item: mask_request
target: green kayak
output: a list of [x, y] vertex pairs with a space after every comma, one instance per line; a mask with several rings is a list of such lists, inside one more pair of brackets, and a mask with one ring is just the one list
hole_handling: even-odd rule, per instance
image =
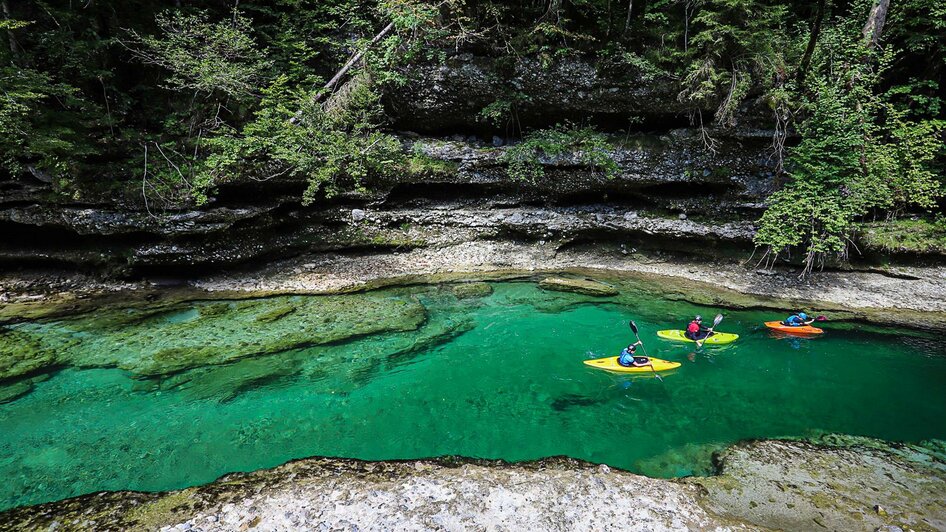
[[[735, 341], [739, 338], [739, 334], [723, 333], [715, 333], [705, 340], [703, 344], [721, 345], [731, 343]], [[657, 334], [660, 338], [677, 341], [691, 342], [695, 343], [695, 341], [686, 337], [683, 330], [662, 330], [657, 332]]]

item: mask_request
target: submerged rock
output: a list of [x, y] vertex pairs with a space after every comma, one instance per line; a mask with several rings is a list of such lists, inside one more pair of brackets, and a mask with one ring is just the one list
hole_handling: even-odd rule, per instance
[[[156, 312], [152, 310], [117, 309], [54, 323], [25, 323], [12, 326], [10, 331], [0, 336], [0, 378], [16, 377], [56, 364], [83, 367], [118, 367], [139, 376], [152, 376], [172, 373], [197, 367], [223, 364], [250, 356], [273, 353], [304, 346], [340, 342], [355, 337], [382, 332], [415, 330], [426, 321], [426, 308], [415, 299], [407, 297], [394, 298], [379, 294], [353, 294], [336, 296], [282, 297], [231, 302], [185, 303]], [[136, 312], [144, 315], [139, 319], [133, 319]]]
[[31, 382], [27, 380], [28, 381], [20, 381], [8, 384], [0, 384], [0, 404], [9, 403], [25, 395], [31, 391], [33, 387]]
[[54, 365], [57, 361], [57, 355], [55, 350], [45, 348], [40, 338], [27, 332], [9, 328], [0, 328], [0, 381], [16, 377], [33, 372], [47, 366]]
[[618, 295], [619, 291], [613, 286], [596, 281], [587, 279], [573, 279], [558, 277], [550, 277], [540, 281], [539, 286], [546, 290], [576, 293], [585, 295], [606, 297]]
[[490, 295], [494, 292], [492, 286], [487, 283], [477, 282], [471, 283], [464, 283], [451, 286], [453, 292], [456, 297], [461, 299], [485, 297]]

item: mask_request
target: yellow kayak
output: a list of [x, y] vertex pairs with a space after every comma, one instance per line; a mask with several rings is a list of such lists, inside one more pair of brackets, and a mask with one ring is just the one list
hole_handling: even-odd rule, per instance
[[[720, 345], [732, 343], [739, 338], [739, 334], [725, 333], [715, 333], [705, 340], [702, 344]], [[683, 330], [662, 330], [657, 332], [658, 337], [665, 339], [677, 341], [691, 342], [695, 343], [695, 341], [686, 337]]]
[[681, 363], [654, 358], [649, 358], [653, 365], [653, 371], [650, 366], [640, 367], [631, 367], [623, 366], [618, 363], [618, 356], [586, 360], [583, 363], [592, 367], [609, 371], [627, 373], [653, 373], [654, 370], [659, 371], [671, 370], [680, 367]]

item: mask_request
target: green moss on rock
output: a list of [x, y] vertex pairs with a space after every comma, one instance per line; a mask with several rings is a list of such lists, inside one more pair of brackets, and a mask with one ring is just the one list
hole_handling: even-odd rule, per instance
[[0, 328], [0, 381], [18, 377], [56, 363], [57, 359], [55, 351], [44, 346], [40, 337], [28, 331], [17, 328]]
[[230, 304], [226, 303], [214, 303], [203, 305], [198, 307], [199, 316], [202, 318], [210, 318], [224, 314], [230, 309]]
[[487, 283], [477, 282], [465, 283], [454, 285], [451, 287], [455, 296], [460, 299], [487, 297], [493, 293], [493, 287]]
[[260, 323], [270, 323], [278, 320], [296, 311], [296, 307], [290, 304], [278, 306], [269, 311], [257, 316], [256, 321]]
[[[136, 323], [127, 323], [127, 310], [105, 311], [94, 316], [83, 316], [63, 322], [22, 324], [0, 336], [0, 379], [15, 377], [56, 364], [84, 367], [118, 367], [143, 377], [167, 374], [202, 366], [223, 364], [246, 357], [272, 353], [304, 346], [340, 342], [354, 337], [382, 332], [415, 330], [426, 321], [426, 310], [417, 299], [372, 293], [341, 296], [286, 296], [244, 301], [234, 304], [196, 305], [199, 319], [187, 318], [196, 306], [192, 303], [183, 303], [155, 318]], [[108, 319], [111, 315], [123, 320], [124, 326], [115, 328]], [[208, 313], [200, 312], [207, 307], [213, 307]]]
[[195, 489], [191, 488], [176, 492], [171, 492], [164, 494], [152, 501], [132, 508], [128, 511], [123, 520], [127, 523], [133, 523], [136, 528], [142, 530], [155, 530], [187, 515], [193, 510], [194, 501], [191, 496]]

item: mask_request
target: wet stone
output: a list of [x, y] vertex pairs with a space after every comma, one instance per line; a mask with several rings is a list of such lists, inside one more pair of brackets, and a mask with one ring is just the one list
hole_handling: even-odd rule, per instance
[[592, 296], [614, 296], [619, 294], [619, 291], [613, 286], [589, 279], [574, 279], [558, 277], [550, 277], [540, 281], [539, 286], [545, 290], [575, 293]]

